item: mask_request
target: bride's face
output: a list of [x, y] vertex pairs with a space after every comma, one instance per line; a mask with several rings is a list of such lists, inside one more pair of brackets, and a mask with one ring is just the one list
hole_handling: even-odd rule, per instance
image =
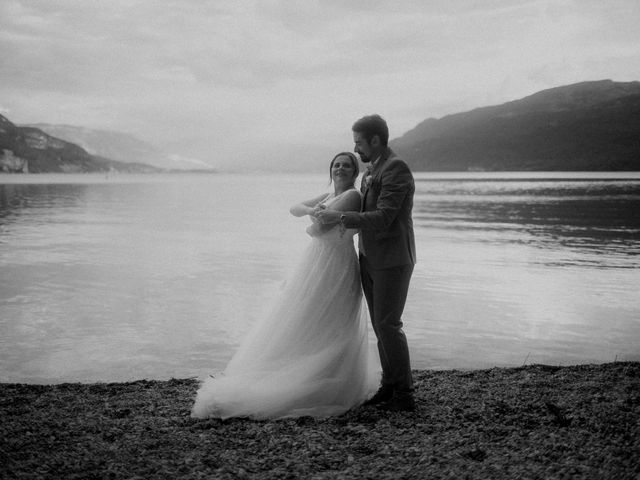
[[334, 160], [331, 169], [331, 176], [334, 183], [347, 185], [354, 182], [356, 174], [356, 170], [351, 159], [345, 155], [341, 155]]

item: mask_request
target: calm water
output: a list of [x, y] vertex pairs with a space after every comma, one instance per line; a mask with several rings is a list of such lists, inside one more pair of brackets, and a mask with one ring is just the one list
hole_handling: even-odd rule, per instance
[[[323, 175], [184, 175], [154, 176], [0, 175], [0, 382], [120, 381], [133, 379], [202, 376], [222, 369], [251, 323], [258, 319], [309, 241], [304, 231], [307, 220], [288, 215], [289, 205], [325, 191], [328, 179]], [[415, 368], [475, 368], [536, 363], [561, 364], [640, 360], [640, 174], [418, 174], [415, 212], [418, 258], [404, 319]]]

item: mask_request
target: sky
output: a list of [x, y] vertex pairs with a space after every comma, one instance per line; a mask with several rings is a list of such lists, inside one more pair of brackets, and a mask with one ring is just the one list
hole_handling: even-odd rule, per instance
[[363, 115], [379, 113], [388, 121], [392, 139], [397, 138], [424, 120], [518, 99], [544, 89], [590, 80], [640, 81], [640, 1], [636, 0], [326, 0], [197, 0], [1, 0], [0, 5], [0, 113], [16, 124], [53, 123], [127, 132], [170, 153], [204, 161], [216, 167], [233, 169], [306, 168], [324, 170], [334, 152], [353, 149], [351, 124]]

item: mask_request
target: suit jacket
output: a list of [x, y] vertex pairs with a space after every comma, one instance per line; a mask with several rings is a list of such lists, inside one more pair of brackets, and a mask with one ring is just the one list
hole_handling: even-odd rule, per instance
[[412, 216], [413, 201], [415, 186], [412, 174], [406, 163], [388, 147], [372, 170], [370, 180], [367, 182], [367, 174], [363, 176], [361, 187], [363, 198], [361, 213], [349, 212], [345, 214], [344, 223], [346, 227], [360, 229], [360, 248], [373, 268], [380, 269], [416, 263], [415, 243]]

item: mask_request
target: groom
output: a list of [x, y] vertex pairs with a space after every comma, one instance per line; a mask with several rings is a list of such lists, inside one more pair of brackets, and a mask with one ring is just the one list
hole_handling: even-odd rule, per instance
[[340, 222], [346, 228], [360, 229], [359, 242], [361, 279], [374, 331], [378, 341], [378, 349], [382, 367], [382, 378], [379, 390], [364, 405], [375, 405], [390, 411], [413, 411], [415, 407], [412, 378], [407, 340], [402, 328], [403, 324], [401, 319], [416, 258], [413, 226], [411, 214], [415, 187], [412, 174], [407, 164], [387, 146], [389, 136], [388, 127], [384, 119], [378, 115], [370, 115], [357, 120], [352, 127], [355, 151], [368, 166], [362, 180], [363, 207], [361, 212], [339, 212], [328, 210], [322, 211], [317, 215], [322, 223], [331, 224]]

